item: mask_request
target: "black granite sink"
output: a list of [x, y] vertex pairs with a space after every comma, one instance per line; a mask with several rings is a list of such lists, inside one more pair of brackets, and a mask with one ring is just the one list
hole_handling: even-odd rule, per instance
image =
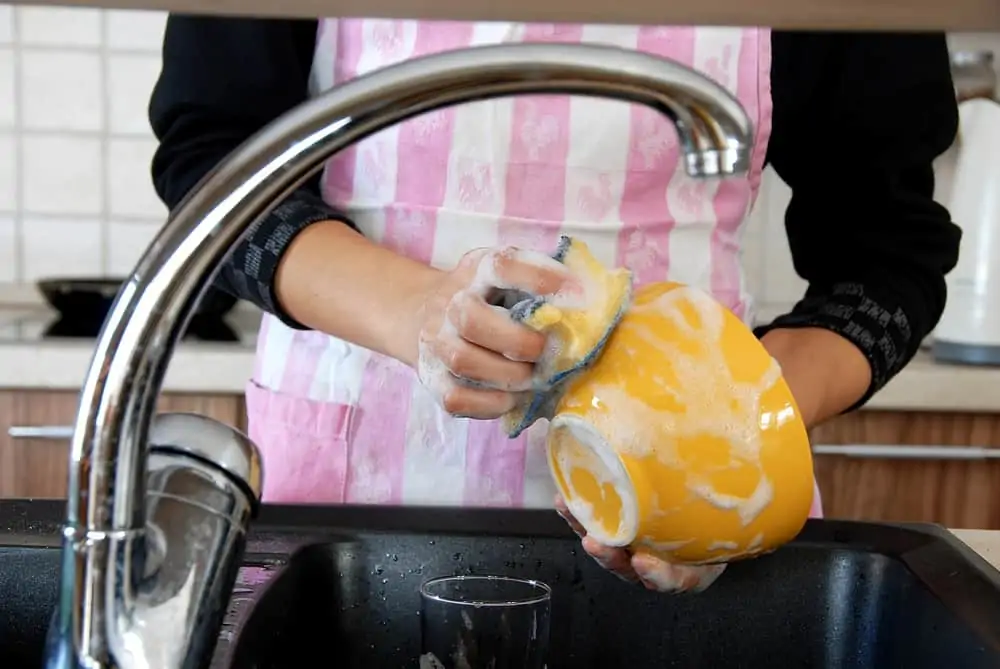
[[[0, 667], [14, 669], [39, 669], [42, 660], [41, 649], [56, 598], [56, 590], [59, 571], [59, 552], [56, 548], [22, 546], [16, 547], [0, 547]], [[0, 535], [0, 545], [4, 537]]]
[[609, 667], [655, 667], [771, 669], [775, 667], [953, 669], [1000, 668], [1000, 575], [946, 532], [933, 526], [906, 528], [835, 522], [811, 522], [797, 541], [773, 555], [735, 565], [704, 594], [669, 597], [647, 592], [606, 574], [577, 548], [578, 544], [553, 513], [468, 511], [460, 512], [344, 509], [326, 521], [342, 529], [339, 536], [301, 548], [261, 591], [232, 651], [233, 669], [294, 669], [326, 656], [334, 667], [415, 667], [419, 652], [419, 583], [430, 577], [455, 574], [500, 574], [541, 579], [554, 587], [549, 669], [605, 669]]
[[[1000, 575], [947, 532], [934, 526], [888, 526], [828, 521], [810, 522], [798, 540], [772, 555], [734, 566], [705, 594], [670, 597], [649, 593], [609, 576], [582, 553], [560, 519], [551, 513], [478, 510], [265, 507], [255, 527], [212, 666], [216, 669], [299, 669], [314, 666], [377, 669], [415, 668], [419, 652], [419, 584], [428, 578], [454, 574], [504, 574], [541, 579], [554, 587], [550, 669], [604, 669], [615, 666], [771, 669], [775, 667], [953, 669], [1000, 668]], [[55, 593], [57, 557], [54, 549], [59, 508], [0, 502], [0, 668], [39, 668], [42, 641]]]

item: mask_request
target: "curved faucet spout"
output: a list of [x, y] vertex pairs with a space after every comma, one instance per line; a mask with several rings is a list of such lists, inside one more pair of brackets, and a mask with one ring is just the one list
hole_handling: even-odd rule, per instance
[[[63, 642], [81, 667], [143, 666], [116, 656], [114, 635], [121, 633], [115, 593], [131, 565], [119, 565], [114, 541], [147, 533], [147, 444], [154, 407], [172, 351], [197, 302], [224, 258], [252, 225], [338, 151], [393, 124], [447, 106], [516, 94], [572, 94], [616, 99], [651, 106], [675, 125], [688, 174], [696, 177], [721, 176], [747, 171], [752, 145], [752, 126], [740, 103], [723, 88], [684, 66], [639, 52], [594, 45], [522, 44], [473, 48], [414, 59], [353, 80], [292, 110], [242, 145], [192, 191], [157, 236], [122, 289], [101, 334], [84, 386], [72, 441], [61, 607]], [[176, 666], [198, 666], [189, 656]]]

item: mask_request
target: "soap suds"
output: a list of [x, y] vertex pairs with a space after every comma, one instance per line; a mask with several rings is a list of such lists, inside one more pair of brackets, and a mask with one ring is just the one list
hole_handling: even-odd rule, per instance
[[[685, 483], [686, 490], [719, 509], [735, 511], [745, 528], [770, 504], [774, 495], [773, 484], [764, 471], [761, 461], [761, 396], [781, 380], [781, 370], [774, 360], [760, 378], [748, 383], [734, 380], [721, 343], [725, 322], [722, 307], [701, 291], [685, 286], [664, 292], [651, 302], [633, 305], [633, 315], [654, 311], [657, 318], [668, 318], [680, 336], [677, 342], [667, 343], [639, 319], [627, 319], [619, 326], [625, 333], [662, 352], [668, 361], [675, 380], [668, 384], [661, 373], [652, 378], [666, 398], [678, 406], [677, 410], [659, 410], [627, 394], [621, 384], [594, 387], [595, 409], [605, 405], [610, 410], [591, 412], [596, 428], [624, 454], [638, 458], [654, 456], [666, 465], [681, 471], [686, 471], [674, 441], [663, 442], [664, 433], [680, 439], [704, 438], [722, 440], [730, 447], [733, 458], [731, 467], [754, 467], [759, 477], [756, 488], [746, 497], [720, 493], [703, 475], [688, 470]], [[759, 551], [759, 544], [743, 548], [746, 552]]]
[[731, 541], [713, 541], [707, 545], [707, 550], [712, 551], [730, 551], [738, 549], [738, 543]]
[[[486, 384], [477, 380], [461, 378], [455, 375], [442, 357], [464, 346], [474, 346], [464, 340], [459, 333], [467, 321], [470, 308], [475, 303], [485, 304], [480, 296], [468, 290], [457, 292], [452, 297], [436, 337], [422, 337], [418, 343], [417, 377], [421, 384], [440, 402], [459, 385], [465, 385], [473, 387], [486, 387], [510, 393], [526, 392], [534, 388], [534, 379], [529, 377], [520, 382], [498, 383]], [[505, 311], [503, 317], [508, 317]]]
[[425, 653], [420, 656], [419, 661], [419, 665], [420, 669], [446, 669], [445, 665], [432, 653]]
[[537, 296], [548, 298], [551, 303], [562, 308], [583, 308], [587, 305], [586, 294], [578, 276], [570, 271], [564, 264], [541, 252], [513, 247], [489, 250], [480, 259], [478, 263], [475, 278], [469, 288], [480, 295], [485, 296], [495, 290], [515, 290], [522, 291], [529, 287], [517, 284], [509, 277], [503, 277], [499, 266], [505, 261], [512, 261], [552, 272], [565, 278], [565, 283], [561, 289], [550, 294]]
[[643, 538], [636, 542], [636, 546], [647, 548], [654, 552], [663, 554], [673, 552], [679, 550], [692, 543], [692, 540], [685, 540], [669, 542], [661, 542], [653, 541], [647, 538]]
[[659, 592], [702, 592], [715, 582], [725, 570], [726, 564], [708, 565], [695, 565], [673, 564], [648, 555], [640, 555], [633, 560], [633, 565], [641, 579]]
[[[628, 545], [635, 540], [638, 529], [638, 506], [635, 491], [627, 472], [615, 453], [595, 430], [577, 416], [563, 415], [553, 419], [549, 429], [555, 437], [550, 455], [554, 460], [553, 476], [558, 470], [568, 489], [560, 491], [570, 511], [582, 526], [588, 528], [588, 533], [605, 545], [617, 547]], [[595, 477], [598, 487], [612, 487], [622, 504], [617, 533], [608, 534], [596, 517], [594, 506], [575, 490], [572, 478], [573, 471], [578, 469], [586, 471]], [[578, 447], [558, 446], [558, 438], [567, 438], [576, 443]], [[561, 488], [559, 478], [555, 477], [556, 486]]]

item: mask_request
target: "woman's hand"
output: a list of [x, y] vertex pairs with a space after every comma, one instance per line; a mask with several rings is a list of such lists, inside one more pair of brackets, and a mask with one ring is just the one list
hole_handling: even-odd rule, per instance
[[534, 364], [545, 347], [545, 336], [512, 320], [508, 311], [491, 305], [488, 300], [500, 291], [512, 290], [542, 296], [583, 293], [578, 280], [560, 263], [546, 256], [513, 248], [477, 249], [466, 254], [452, 271], [440, 273], [439, 279], [420, 295], [413, 313], [413, 328], [410, 334], [418, 343], [416, 368], [421, 383], [433, 392], [445, 410], [454, 415], [482, 419], [496, 418], [514, 408], [518, 393], [531, 389]]
[[312, 224], [296, 236], [283, 256], [277, 270], [275, 292], [283, 311], [301, 324], [392, 357], [416, 369], [422, 383], [432, 390], [444, 408], [452, 414], [487, 419], [499, 417], [514, 406], [517, 392], [530, 389], [533, 365], [545, 346], [545, 336], [513, 321], [508, 311], [488, 304], [497, 291], [519, 291], [538, 296], [583, 294], [578, 279], [560, 263], [543, 254], [510, 248], [474, 250], [466, 254], [452, 271], [443, 272], [374, 244], [341, 222], [331, 221]]
[[666, 593], [701, 592], [710, 586], [725, 570], [726, 564], [712, 565], [681, 565], [671, 564], [647, 554], [633, 554], [625, 548], [616, 548], [604, 546], [587, 535], [586, 531], [573, 516], [561, 497], [556, 497], [555, 509], [581, 538], [584, 550], [604, 568], [626, 581], [640, 583], [649, 590]]

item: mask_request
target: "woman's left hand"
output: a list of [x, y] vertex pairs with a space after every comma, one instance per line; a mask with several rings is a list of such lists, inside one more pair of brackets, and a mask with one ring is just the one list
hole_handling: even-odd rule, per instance
[[562, 497], [556, 497], [555, 508], [582, 540], [582, 545], [585, 551], [604, 568], [626, 581], [642, 584], [647, 589], [666, 593], [701, 592], [711, 585], [725, 569], [726, 564], [714, 565], [683, 565], [671, 564], [647, 554], [634, 554], [624, 548], [604, 546], [591, 537], [587, 536], [586, 531], [570, 512]]

